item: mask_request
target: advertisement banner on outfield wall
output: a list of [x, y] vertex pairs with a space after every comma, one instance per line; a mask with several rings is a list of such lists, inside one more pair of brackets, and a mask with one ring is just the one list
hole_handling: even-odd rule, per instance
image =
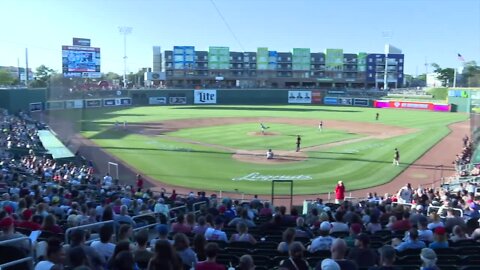
[[101, 107], [102, 105], [102, 100], [100, 99], [87, 99], [89, 100], [85, 100], [85, 107], [90, 108], [97, 107]]
[[103, 99], [103, 106], [109, 107], [114, 106], [127, 106], [131, 105], [131, 98], [114, 98], [110, 99]]
[[325, 97], [324, 100], [324, 104], [327, 105], [338, 105], [338, 98], [336, 97]]
[[216, 104], [217, 100], [217, 91], [215, 90], [194, 90], [194, 103], [197, 104]]
[[312, 103], [312, 91], [288, 91], [288, 103], [293, 104], [308, 104]]
[[187, 104], [187, 98], [184, 96], [178, 96], [174, 97], [169, 97], [169, 104], [174, 105], [182, 105]]
[[29, 104], [29, 108], [30, 112], [33, 112], [42, 111], [43, 107], [41, 102], [34, 102], [36, 103], [31, 103]]
[[163, 105], [167, 104], [167, 97], [149, 97], [149, 105]]
[[353, 103], [354, 106], [369, 106], [369, 99], [359, 98], [354, 98]]
[[449, 112], [450, 110], [450, 105], [448, 104], [439, 104], [428, 102], [413, 102], [397, 101], [375, 100], [374, 103], [374, 107], [377, 108], [389, 108], [406, 109], [429, 110], [434, 111]]
[[353, 102], [352, 98], [343, 98], [339, 97], [337, 100], [338, 104], [341, 105], [350, 106], [354, 103]]
[[65, 108], [68, 109], [72, 109], [83, 108], [84, 104], [84, 101], [82, 100], [68, 100], [66, 101], [65, 102]]
[[47, 101], [45, 104], [45, 109], [48, 110], [57, 110], [64, 109], [65, 107], [65, 102], [63, 101]]
[[321, 104], [322, 102], [322, 92], [320, 91], [312, 91], [312, 103], [317, 104]]

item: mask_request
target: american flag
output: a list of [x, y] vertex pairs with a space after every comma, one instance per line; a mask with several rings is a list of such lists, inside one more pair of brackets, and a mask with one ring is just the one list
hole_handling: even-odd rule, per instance
[[465, 62], [465, 60], [461, 54], [459, 53], [457, 53], [458, 59], [459, 61], [464, 62]]

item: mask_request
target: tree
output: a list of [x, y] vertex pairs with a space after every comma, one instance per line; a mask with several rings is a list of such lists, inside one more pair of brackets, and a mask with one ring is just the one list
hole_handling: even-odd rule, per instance
[[462, 85], [470, 87], [476, 87], [480, 86], [480, 66], [477, 65], [476, 61], [470, 61], [465, 63], [464, 64], [464, 65], [462, 73]]
[[109, 72], [105, 74], [102, 74], [101, 80], [111, 81], [114, 80], [119, 80], [121, 79], [121, 75], [118, 74], [114, 72]]
[[5, 70], [0, 70], [0, 85], [12, 85], [14, 82], [16, 78], [13, 76], [12, 75], [9, 71]]
[[442, 82], [442, 86], [448, 86], [446, 87], [453, 85], [454, 75], [455, 72], [453, 68], [441, 68], [438, 64], [434, 63], [431, 64], [434, 69], [434, 71], [437, 75], [437, 78]]
[[47, 87], [47, 86], [52, 75], [57, 74], [53, 69], [49, 68], [44, 65], [40, 65], [42, 66], [37, 67], [35, 73], [35, 80], [31, 82], [30, 86], [33, 87]]

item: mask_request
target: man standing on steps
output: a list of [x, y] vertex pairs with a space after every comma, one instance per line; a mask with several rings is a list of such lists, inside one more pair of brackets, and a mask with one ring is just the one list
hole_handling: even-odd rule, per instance
[[399, 162], [400, 156], [399, 152], [397, 148], [395, 148], [393, 163], [394, 164], [392, 165], [399, 166]]
[[300, 151], [301, 143], [301, 139], [300, 135], [297, 135], [296, 144], [296, 152], [299, 152]]

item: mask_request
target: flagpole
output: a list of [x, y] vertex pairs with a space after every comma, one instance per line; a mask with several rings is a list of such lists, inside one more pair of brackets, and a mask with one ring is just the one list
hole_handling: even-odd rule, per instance
[[453, 86], [454, 89], [456, 86], [457, 71], [457, 68], [455, 68], [454, 71]]

